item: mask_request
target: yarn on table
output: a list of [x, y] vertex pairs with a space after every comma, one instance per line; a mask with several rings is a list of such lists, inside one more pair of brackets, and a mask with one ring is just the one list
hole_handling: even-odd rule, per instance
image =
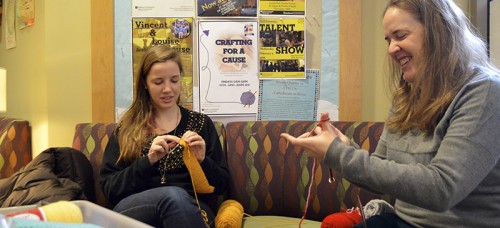
[[331, 214], [329, 215], [322, 221], [321, 228], [351, 228], [355, 225], [362, 221], [362, 218], [358, 208], [352, 208], [354, 209], [349, 209], [344, 212], [340, 212]]
[[234, 200], [228, 199], [223, 202], [219, 207], [217, 215], [215, 219], [215, 227], [218, 228], [227, 228], [242, 227], [243, 218], [244, 210], [242, 205], [238, 202]]

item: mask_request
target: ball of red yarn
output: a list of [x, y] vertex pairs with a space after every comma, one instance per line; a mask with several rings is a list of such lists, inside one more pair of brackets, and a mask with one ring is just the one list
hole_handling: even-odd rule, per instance
[[351, 228], [355, 225], [362, 221], [362, 218], [357, 208], [354, 210], [348, 210], [344, 212], [340, 212], [331, 214], [329, 215], [322, 221], [321, 228]]

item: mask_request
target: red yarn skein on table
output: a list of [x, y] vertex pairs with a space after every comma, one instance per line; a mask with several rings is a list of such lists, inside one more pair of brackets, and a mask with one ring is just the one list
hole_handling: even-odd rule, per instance
[[321, 228], [351, 228], [355, 225], [362, 221], [362, 218], [358, 210], [359, 209], [351, 209], [344, 212], [342, 212], [334, 213], [329, 215], [322, 221]]

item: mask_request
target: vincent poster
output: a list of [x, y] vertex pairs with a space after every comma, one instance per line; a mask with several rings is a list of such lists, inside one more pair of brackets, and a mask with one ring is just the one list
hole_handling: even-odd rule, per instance
[[198, 51], [199, 61], [198, 63], [200, 99], [200, 111], [206, 114], [221, 115], [255, 114], [257, 111], [257, 99], [259, 84], [258, 68], [257, 29], [257, 21], [200, 21], [198, 32], [199, 40]]
[[197, 4], [197, 15], [201, 17], [212, 17], [229, 16], [252, 17], [257, 17], [257, 0], [196, 0]]
[[136, 77], [138, 65], [139, 65], [145, 50], [152, 45], [166, 45], [180, 52], [184, 73], [181, 78], [181, 82], [180, 105], [188, 109], [192, 109], [193, 97], [193, 51], [192, 18], [132, 18], [132, 39], [133, 45], [132, 49], [134, 78]]
[[300, 18], [261, 18], [259, 26], [260, 34], [260, 79], [279, 78], [305, 78], [305, 42], [304, 17]]
[[260, 14], [263, 15], [305, 15], [305, 0], [260, 0], [259, 7], [260, 5]]

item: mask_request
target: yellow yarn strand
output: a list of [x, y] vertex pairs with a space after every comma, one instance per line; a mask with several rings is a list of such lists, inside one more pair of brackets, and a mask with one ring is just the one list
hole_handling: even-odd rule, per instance
[[178, 143], [184, 147], [183, 156], [183, 160], [190, 174], [192, 180], [193, 186], [193, 190], [198, 193], [213, 193], [214, 189], [214, 187], [209, 184], [207, 179], [197, 159], [191, 159], [191, 156], [195, 157], [194, 156], [186, 142], [181, 137], [180, 143]]
[[234, 200], [228, 199], [223, 202], [219, 207], [217, 215], [215, 219], [215, 227], [218, 228], [229, 228], [242, 227], [242, 223], [244, 211], [243, 206], [238, 202]]

